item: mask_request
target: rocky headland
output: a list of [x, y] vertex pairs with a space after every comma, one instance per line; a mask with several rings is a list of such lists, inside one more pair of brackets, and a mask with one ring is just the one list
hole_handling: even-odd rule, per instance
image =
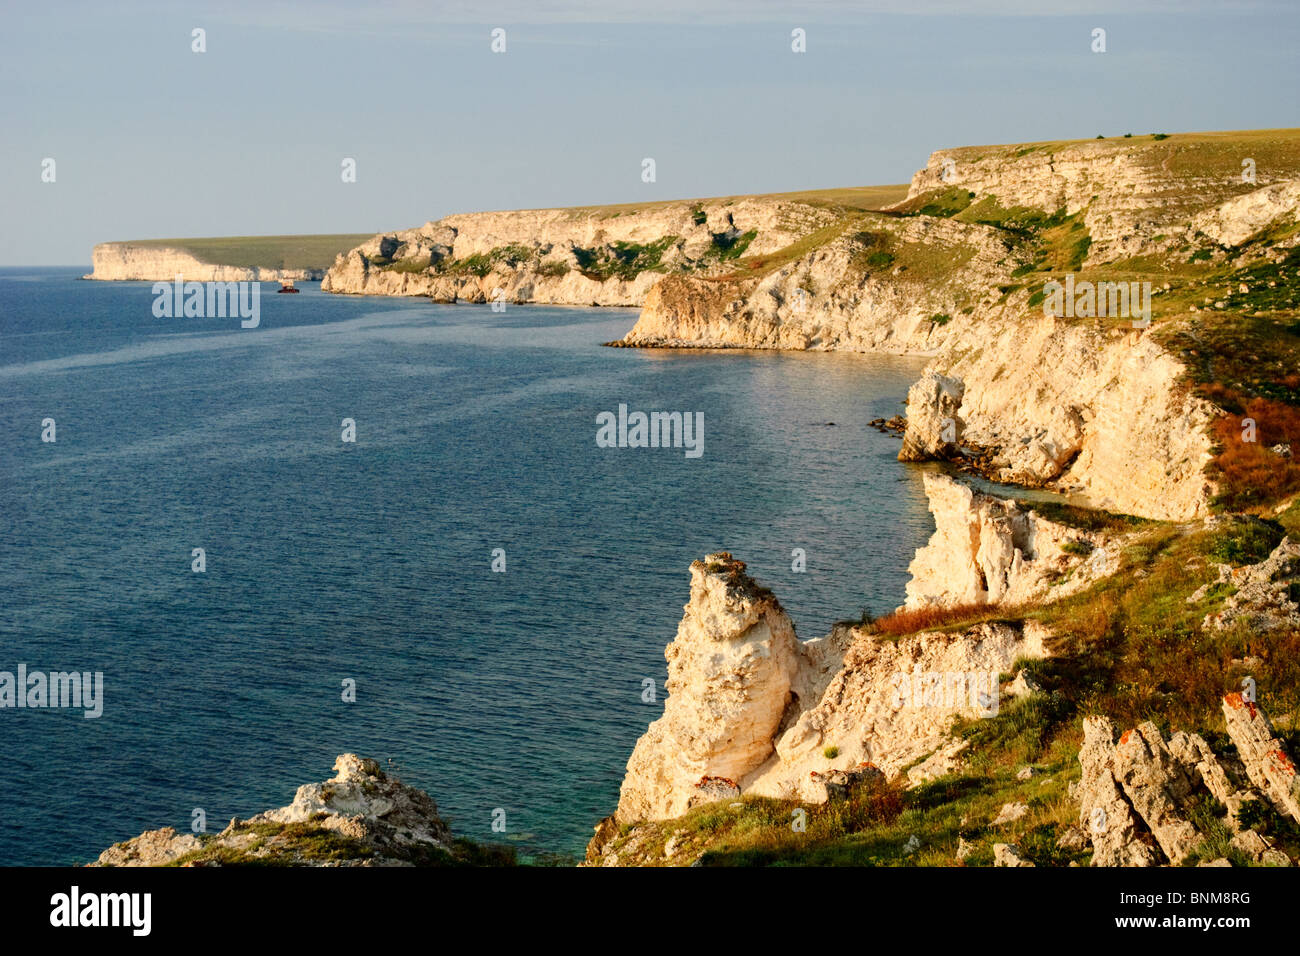
[[234, 866], [257, 865], [296, 866], [417, 866], [508, 865], [514, 861], [510, 850], [482, 847], [452, 836], [431, 797], [384, 773], [375, 761], [345, 753], [337, 758], [332, 779], [299, 787], [290, 805], [256, 814], [245, 820], [235, 818], [218, 834], [177, 833], [171, 826], [147, 832], [106, 849], [92, 866]]
[[201, 282], [320, 280], [337, 256], [366, 237], [343, 234], [337, 235], [231, 237], [202, 239], [146, 240], [101, 243], [94, 247], [92, 255], [93, 270], [83, 278], [110, 281], [173, 281], [178, 274], [185, 280]]

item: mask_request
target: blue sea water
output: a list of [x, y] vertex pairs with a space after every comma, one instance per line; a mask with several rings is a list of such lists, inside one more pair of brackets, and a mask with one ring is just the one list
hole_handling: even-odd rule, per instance
[[[901, 604], [908, 560], [932, 530], [917, 469], [896, 463], [897, 441], [865, 424], [896, 413], [923, 363], [913, 357], [603, 349], [635, 323], [635, 311], [438, 305], [423, 300], [325, 295], [309, 282], [299, 296], [262, 295], [260, 328], [243, 330], [236, 319], [154, 318], [151, 284], [80, 282], [81, 269], [0, 269], [0, 669], [103, 671], [103, 717], [86, 720], [78, 710], [0, 709], [0, 864], [69, 864], [89, 861], [110, 844], [164, 824], [188, 831], [194, 808], [205, 810], [209, 828], [290, 801], [297, 784], [329, 778], [335, 755], [349, 750], [397, 764], [401, 778], [430, 792], [459, 835], [517, 842], [523, 855], [580, 854], [597, 820], [612, 811], [634, 741], [663, 709], [664, 654], [688, 597], [690, 561], [728, 548], [787, 606], [803, 639], [825, 635], [832, 621]], [[629, 408], [704, 413], [704, 455], [689, 460], [680, 449], [597, 448], [596, 415]], [[56, 419], [57, 442], [40, 441], [44, 418]], [[356, 443], [341, 442], [342, 419], [356, 420]], [[206, 572], [191, 571], [192, 548], [206, 549]], [[792, 549], [806, 549], [807, 572], [792, 571]], [[660, 688], [657, 703], [641, 701], [645, 677]], [[506, 550], [506, 573], [490, 570], [494, 548]], [[505, 810], [507, 834], [491, 831], [495, 809]], [[356, 702], [341, 700], [346, 679], [356, 680]]]

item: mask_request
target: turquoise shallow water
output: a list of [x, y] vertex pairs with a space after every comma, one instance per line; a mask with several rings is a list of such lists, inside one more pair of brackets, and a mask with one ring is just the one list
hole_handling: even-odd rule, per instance
[[[188, 829], [193, 808], [204, 808], [210, 827], [289, 801], [297, 784], [328, 778], [335, 755], [350, 750], [398, 764], [404, 780], [429, 791], [460, 834], [488, 840], [496, 807], [523, 852], [580, 853], [596, 822], [612, 810], [634, 740], [662, 710], [663, 654], [688, 596], [689, 562], [711, 550], [729, 549], [783, 600], [803, 638], [822, 636], [834, 620], [901, 604], [908, 560], [932, 530], [918, 471], [896, 463], [897, 442], [865, 424], [898, 412], [919, 359], [815, 354], [638, 351], [599, 347], [634, 324], [634, 311], [437, 305], [418, 300], [323, 295], [310, 283], [299, 296], [263, 295], [261, 327], [242, 331], [234, 319], [155, 319], [150, 284], [81, 282], [77, 270], [0, 270], [0, 666], [104, 672], [104, 716], [88, 721], [77, 711], [0, 709], [0, 757], [9, 771], [0, 798], [0, 863], [84, 863], [110, 843], [165, 824]], [[597, 448], [596, 415], [629, 408], [704, 413], [704, 455], [688, 460], [680, 449]], [[643, 678], [657, 680], [660, 702], [641, 702]], [[356, 444], [339, 441], [343, 417], [357, 421]], [[40, 442], [42, 418], [57, 420], [57, 442]], [[791, 571], [791, 549], [807, 550], [807, 573]], [[191, 572], [191, 548], [205, 548], [207, 571]], [[506, 549], [506, 573], [491, 572], [492, 549]], [[356, 703], [341, 701], [342, 680], [356, 680]]]

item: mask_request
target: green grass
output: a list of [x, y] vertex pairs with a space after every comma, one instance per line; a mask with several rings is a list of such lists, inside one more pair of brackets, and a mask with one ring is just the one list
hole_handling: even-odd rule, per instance
[[664, 253], [679, 240], [679, 236], [666, 236], [654, 242], [645, 244], [621, 241], [605, 246], [593, 248], [575, 248], [574, 252], [580, 271], [589, 278], [604, 281], [613, 278], [630, 281], [645, 271], [662, 271], [661, 261]]
[[[309, 821], [289, 824], [244, 822], [231, 833], [219, 839], [217, 835], [200, 836], [203, 846], [172, 861], [168, 866], [206, 865], [276, 867], [354, 863], [374, 860], [379, 856], [373, 847], [361, 840]], [[480, 845], [467, 840], [453, 840], [451, 852], [432, 846], [411, 846], [391, 849], [384, 854], [417, 866], [437, 867], [458, 866], [509, 866], [515, 863], [513, 851], [506, 847]], [[234, 847], [227, 844], [231, 838], [239, 838], [240, 846]]]

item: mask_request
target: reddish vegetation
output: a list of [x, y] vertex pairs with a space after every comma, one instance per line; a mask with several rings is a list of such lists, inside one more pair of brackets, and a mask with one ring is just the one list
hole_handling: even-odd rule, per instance
[[877, 632], [887, 635], [896, 636], [963, 623], [971, 619], [986, 617], [996, 610], [995, 606], [973, 603], [948, 606], [933, 605], [909, 610], [900, 610], [878, 619], [874, 623]]
[[[1220, 497], [1224, 505], [1241, 509], [1266, 505], [1300, 489], [1300, 408], [1265, 398], [1252, 398], [1245, 404], [1244, 415], [1228, 415], [1213, 422], [1213, 434], [1219, 450], [1213, 463], [1215, 476], [1221, 485]], [[1269, 450], [1278, 443], [1292, 446], [1292, 455], [1289, 460]], [[1254, 442], [1245, 440], [1249, 429], [1242, 425], [1245, 418], [1255, 422]]]
[[1125, 730], [1121, 736], [1119, 741], [1119, 745], [1126, 745], [1134, 731], [1130, 730]]

